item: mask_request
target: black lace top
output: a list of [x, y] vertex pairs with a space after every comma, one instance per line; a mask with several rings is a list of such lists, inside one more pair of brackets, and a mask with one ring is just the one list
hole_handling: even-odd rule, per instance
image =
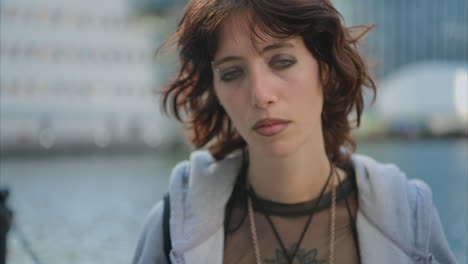
[[[224, 263], [249, 264], [255, 263], [255, 258], [247, 212], [247, 196], [251, 195], [260, 251], [264, 263], [287, 264], [291, 263], [289, 258], [297, 251], [292, 263], [323, 264], [328, 263], [330, 228], [330, 217], [331, 193], [325, 193], [317, 205], [318, 197], [310, 201], [292, 204], [287, 204], [271, 201], [258, 196], [254, 190], [247, 191], [245, 187], [247, 164], [244, 165], [240, 172], [233, 192], [226, 208]], [[336, 230], [335, 249], [335, 263], [359, 263], [358, 237], [356, 232], [355, 219], [357, 208], [357, 191], [353, 167], [349, 163], [340, 166], [347, 173], [347, 177], [337, 185], [336, 219], [335, 226]], [[312, 219], [299, 248], [295, 248], [311, 213], [313, 213]], [[287, 257], [282, 248], [286, 249]], [[283, 244], [282, 247], [279, 238]]]

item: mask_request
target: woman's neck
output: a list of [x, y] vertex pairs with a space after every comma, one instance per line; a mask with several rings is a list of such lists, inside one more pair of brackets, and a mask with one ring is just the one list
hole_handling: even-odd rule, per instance
[[299, 151], [286, 157], [273, 157], [249, 151], [249, 167], [247, 173], [249, 183], [258, 195], [263, 198], [277, 202], [286, 203], [296, 203], [310, 200], [318, 196], [330, 173], [330, 163], [324, 151], [320, 151], [305, 153]]

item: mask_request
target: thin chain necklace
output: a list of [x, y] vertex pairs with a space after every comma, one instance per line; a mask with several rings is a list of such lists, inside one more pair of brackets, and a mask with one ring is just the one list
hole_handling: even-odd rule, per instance
[[[330, 162], [331, 167], [330, 174], [327, 181], [324, 186], [317, 201], [315, 208], [319, 204], [325, 190], [328, 185], [331, 177], [331, 186], [332, 198], [330, 212], [330, 226], [329, 249], [329, 264], [334, 264], [335, 256], [335, 233], [336, 211], [336, 189], [334, 185], [335, 180], [333, 176], [334, 168]], [[260, 264], [262, 263], [257, 234], [253, 210], [252, 201], [250, 196], [248, 196], [248, 213], [251, 235], [255, 255], [256, 263]], [[303, 238], [309, 226], [315, 211], [314, 209], [309, 217], [303, 232], [298, 242], [293, 254], [289, 256], [274, 226], [269, 217], [266, 218], [270, 223], [276, 235], [285, 256], [289, 261], [289, 263], [292, 263], [299, 248]]]

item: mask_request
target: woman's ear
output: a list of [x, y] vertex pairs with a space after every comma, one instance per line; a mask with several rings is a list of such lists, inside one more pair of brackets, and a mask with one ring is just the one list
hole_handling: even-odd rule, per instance
[[326, 86], [328, 84], [329, 76], [329, 65], [324, 62], [320, 62], [319, 66], [319, 70], [322, 86]]

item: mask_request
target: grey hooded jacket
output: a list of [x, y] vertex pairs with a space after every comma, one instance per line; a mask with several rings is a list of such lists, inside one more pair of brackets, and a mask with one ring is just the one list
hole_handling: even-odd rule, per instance
[[[396, 166], [381, 164], [370, 158], [361, 155], [353, 154], [352, 159], [357, 182], [359, 207], [356, 219], [361, 259], [362, 264], [405, 264], [409, 263], [426, 264], [451, 264], [456, 262], [444, 235], [437, 211], [432, 202], [430, 187], [420, 180], [409, 180]], [[241, 162], [240, 151], [233, 153], [221, 161], [215, 161], [207, 151], [196, 151], [191, 154], [190, 161], [181, 162], [174, 168], [171, 176], [169, 190], [171, 202], [170, 231], [172, 240], [171, 263], [176, 264], [217, 264], [223, 262], [224, 238], [224, 209], [232, 191]], [[133, 259], [133, 264], [167, 264], [163, 246], [162, 219], [163, 205], [161, 200], [156, 204], [147, 217]]]

